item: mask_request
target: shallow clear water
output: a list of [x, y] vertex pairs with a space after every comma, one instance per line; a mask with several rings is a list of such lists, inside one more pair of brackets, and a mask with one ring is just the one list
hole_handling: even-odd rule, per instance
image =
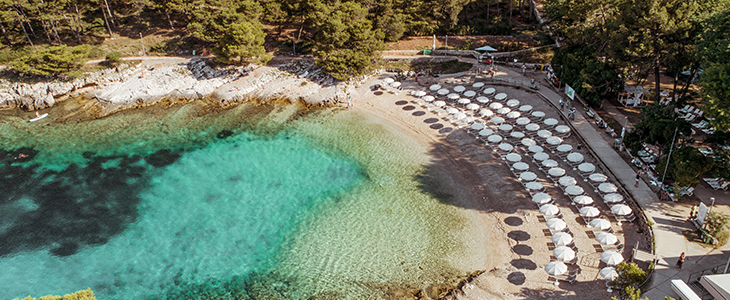
[[[371, 117], [350, 113], [321, 112], [297, 117], [296, 106], [261, 110], [256, 116], [245, 112], [245, 107], [200, 116], [194, 105], [173, 109], [153, 118], [136, 113], [119, 114], [101, 120], [39, 128], [6, 121], [2, 148], [13, 151], [3, 152], [0, 211], [7, 216], [0, 225], [0, 298], [62, 294], [91, 287], [99, 299], [179, 299], [199, 297], [229, 299], [305, 299], [316, 295], [350, 299], [380, 298], [398, 287], [428, 285], [463, 271], [452, 267], [453, 254], [464, 250], [453, 236], [466, 228], [454, 209], [421, 190], [417, 178], [427, 163], [426, 148]], [[32, 153], [32, 160], [13, 159], [20, 152]]]

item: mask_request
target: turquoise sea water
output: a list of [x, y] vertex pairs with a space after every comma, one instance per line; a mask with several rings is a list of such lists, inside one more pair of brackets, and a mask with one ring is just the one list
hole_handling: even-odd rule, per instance
[[[0, 223], [0, 298], [64, 294], [91, 287], [99, 299], [306, 299], [317, 296], [332, 299], [380, 299], [398, 287], [429, 285], [461, 271], [453, 267], [447, 258], [462, 250], [451, 232], [465, 229], [463, 224], [450, 207], [420, 190], [417, 177], [427, 163], [423, 156], [424, 148], [382, 125], [377, 119], [350, 113], [324, 113], [298, 116], [294, 107], [270, 109], [253, 116], [242, 108], [202, 116], [193, 107], [182, 107], [152, 118], [135, 113], [120, 114], [99, 120], [37, 128], [11, 122], [4, 122], [0, 211], [5, 217]], [[26, 159], [15, 159], [20, 152], [31, 156]]]

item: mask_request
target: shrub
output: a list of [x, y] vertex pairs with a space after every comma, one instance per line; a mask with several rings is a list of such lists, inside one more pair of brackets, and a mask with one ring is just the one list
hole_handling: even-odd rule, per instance
[[11, 63], [10, 67], [18, 72], [35, 75], [48, 76], [58, 76], [78, 69], [83, 66], [86, 60], [90, 49], [89, 45], [82, 45], [70, 48], [65, 45], [60, 46], [54, 46], [44, 50], [39, 50], [17, 59]]
[[118, 52], [112, 52], [108, 54], [107, 54], [105, 58], [107, 61], [116, 63], [121, 61], [121, 54]]
[[639, 267], [636, 263], [630, 262], [632, 263], [621, 262], [616, 266], [616, 270], [619, 276], [614, 280], [610, 282], [610, 285], [614, 287], [623, 291], [628, 287], [632, 287], [633, 288], [644, 282], [647, 278], [646, 272]]
[[[96, 300], [93, 291], [89, 288], [85, 290], [78, 291], [72, 294], [68, 294], [63, 296], [64, 297], [58, 296], [52, 296], [50, 295], [41, 297], [37, 300]], [[37, 299], [29, 296], [21, 300], [35, 300]], [[19, 298], [15, 298], [14, 300], [19, 300]]]
[[728, 242], [728, 238], [730, 235], [728, 232], [728, 226], [730, 223], [730, 216], [724, 214], [716, 211], [712, 211], [705, 219], [705, 220], [709, 234], [716, 238], [718, 241], [717, 247], [723, 246]]

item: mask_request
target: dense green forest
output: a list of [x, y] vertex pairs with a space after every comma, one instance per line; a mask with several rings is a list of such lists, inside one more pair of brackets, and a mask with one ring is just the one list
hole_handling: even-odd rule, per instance
[[[26, 0], [17, 1], [0, 0], [0, 28], [4, 45], [13, 47], [13, 51], [5, 50], [0, 57], [0, 61], [9, 61], [25, 55], [30, 51], [43, 51], [42, 56], [54, 55], [58, 60], [85, 51], [94, 52], [95, 48], [85, 49], [71, 48], [77, 45], [101, 43], [105, 38], [117, 36], [138, 37], [155, 29], [168, 29], [183, 33], [184, 39], [161, 45], [149, 45], [152, 51], [169, 51], [182, 44], [194, 44], [211, 51], [221, 62], [241, 64], [253, 62], [264, 63], [269, 59], [263, 46], [265, 38], [264, 25], [278, 29], [276, 33], [285, 37], [293, 51], [319, 56], [321, 65], [340, 79], [363, 74], [368, 71], [377, 57], [378, 50], [384, 50], [384, 41], [395, 41], [406, 35], [453, 34], [509, 34], [513, 20], [524, 14], [529, 22], [527, 0], [446, 1], [404, 0], [373, 1], [294, 0], [248, 0], [242, 1], [220, 0]], [[35, 71], [32, 58], [16, 63], [17, 69], [39, 75], [56, 75], [60, 69]], [[61, 66], [77, 66], [78, 60], [65, 60], [56, 64]], [[51, 46], [70, 45], [66, 49]]]
[[[172, 53], [184, 47], [209, 50], [220, 62], [232, 64], [264, 63], [270, 58], [263, 47], [269, 35], [297, 54], [310, 54], [318, 57], [318, 63], [339, 80], [364, 74], [373, 69], [386, 42], [398, 40], [406, 35], [432, 35], [515, 34], [516, 22], [537, 25], [529, 12], [531, 2], [524, 0], [412, 0], [351, 1], [329, 0], [74, 0], [0, 0], [1, 62], [22, 73], [53, 77], [79, 67], [89, 57], [103, 57], [108, 54], [115, 60], [119, 53], [108, 53], [95, 47], [111, 37], [138, 38], [164, 29], [171, 33], [168, 40], [147, 45], [147, 51]], [[552, 64], [562, 82], [569, 83], [588, 101], [594, 103], [621, 89], [625, 80], [632, 79], [641, 84], [652, 74], [655, 79], [662, 72], [674, 77], [676, 95], [687, 96], [689, 86], [679, 74], [689, 72], [689, 79], [701, 74], [702, 95], [709, 109], [707, 114], [715, 120], [713, 125], [720, 131], [730, 131], [730, 104], [727, 98], [730, 79], [730, 53], [728, 49], [730, 29], [730, 0], [546, 0], [544, 8], [546, 22], [538, 34], [559, 41]]]
[[[590, 102], [597, 104], [608, 95], [621, 90], [625, 80], [629, 79], [641, 84], [650, 76], [657, 79], [663, 74], [674, 78], [673, 94], [680, 99], [673, 105], [683, 105], [689, 98], [689, 85], [697, 75], [706, 112], [716, 130], [726, 132], [730, 130], [730, 102], [728, 98], [730, 70], [730, 1], [725, 0], [547, 0], [545, 8], [553, 32], [564, 44], [557, 50], [551, 64], [562, 81], [569, 84]], [[655, 101], [659, 103], [660, 93], [651, 93]], [[655, 91], [661, 90], [659, 81], [655, 80]]]

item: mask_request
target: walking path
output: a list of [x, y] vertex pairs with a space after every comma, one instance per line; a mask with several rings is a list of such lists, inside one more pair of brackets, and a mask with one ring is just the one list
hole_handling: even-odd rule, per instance
[[[595, 128], [590, 124], [591, 120], [581, 113], [576, 115], [573, 126], [624, 187], [631, 193], [643, 210], [649, 221], [655, 223], [652, 227], [655, 237], [655, 251], [658, 261], [652, 279], [643, 292], [651, 300], [660, 300], [667, 296], [680, 299], [673, 291], [670, 284], [670, 279], [681, 279], [687, 281], [690, 274], [704, 270], [721, 264], [727, 260], [727, 256], [721, 251], [730, 249], [727, 245], [719, 250], [713, 250], [688, 241], [681, 232], [685, 230], [693, 230], [692, 225], [686, 221], [687, 213], [673, 203], [661, 202], [653, 191], [641, 180], [638, 187], [634, 186], [636, 173], [630, 165], [618, 155]], [[567, 97], [544, 85], [539, 92], [557, 107], [561, 98]], [[674, 265], [681, 252], [685, 252], [687, 257], [683, 269], [680, 270]], [[508, 79], [524, 81], [527, 80], [517, 72], [508, 70]], [[560, 112], [567, 116], [566, 111]]]

